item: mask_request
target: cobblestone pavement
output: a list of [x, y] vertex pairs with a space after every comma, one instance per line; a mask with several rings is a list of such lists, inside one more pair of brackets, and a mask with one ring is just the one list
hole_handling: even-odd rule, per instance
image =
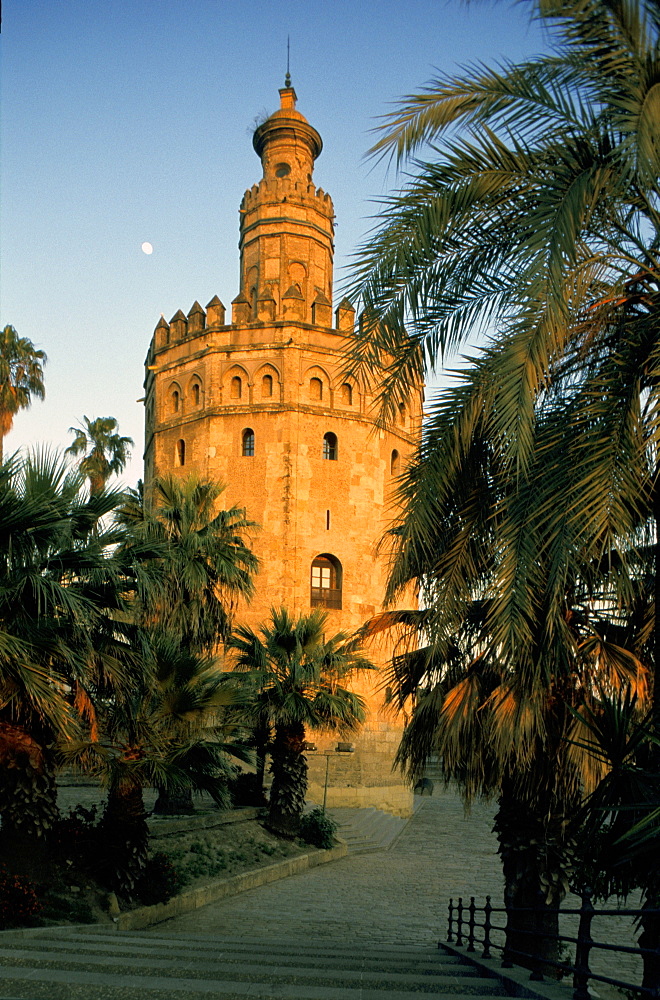
[[[437, 783], [433, 798], [426, 798], [391, 850], [352, 856], [203, 908], [150, 929], [153, 934], [204, 934], [235, 937], [253, 937], [257, 932], [264, 942], [285, 938], [298, 941], [408, 943], [431, 944], [446, 937], [448, 898], [474, 894], [481, 905], [488, 893], [494, 906], [502, 906], [503, 883], [495, 836], [492, 832], [495, 803], [476, 802], [467, 815], [457, 793]], [[606, 975], [638, 982], [641, 971], [637, 957], [593, 952], [592, 969]], [[593, 938], [607, 943], [634, 944], [630, 918], [616, 918], [612, 921], [595, 919]], [[601, 984], [596, 992], [605, 1000], [621, 999], [618, 991]], [[577, 918], [562, 918], [561, 932], [575, 935]], [[570, 896], [564, 905], [571, 908], [579, 906], [579, 900]]]
[[495, 806], [477, 803], [467, 817], [457, 794], [437, 786], [434, 796], [426, 799], [390, 851], [352, 856], [202, 909], [153, 928], [152, 933], [203, 933], [252, 937], [256, 930], [266, 940], [291, 936], [299, 940], [344, 940], [367, 939], [385, 942], [433, 943], [445, 934], [448, 897], [472, 892], [502, 900], [502, 877], [491, 828]]

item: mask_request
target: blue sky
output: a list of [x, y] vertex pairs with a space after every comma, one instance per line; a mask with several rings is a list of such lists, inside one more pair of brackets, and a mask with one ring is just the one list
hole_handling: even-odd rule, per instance
[[[286, 67], [287, 34], [291, 39], [291, 71], [300, 109], [321, 134], [325, 145], [315, 169], [315, 181], [333, 196], [337, 218], [335, 281], [339, 288], [350, 257], [369, 227], [376, 200], [396, 184], [396, 175], [365, 160], [372, 127], [398, 97], [419, 89], [438, 70], [449, 71], [466, 63], [532, 56], [546, 47], [537, 25], [530, 25], [525, 4], [421, 0], [233, 0], [5, 0], [2, 27], [2, 143], [0, 324], [10, 323], [47, 352], [46, 401], [18, 414], [4, 452], [42, 442], [69, 444], [67, 429], [81, 418], [113, 415], [137, 446], [124, 478], [131, 484], [140, 476], [143, 438], [142, 367], [150, 336], [162, 312], [168, 320], [179, 307], [187, 313], [195, 298], [204, 305], [217, 293], [227, 307], [238, 291], [238, 207], [244, 190], [260, 178], [260, 164], [250, 145], [254, 117], [276, 109]], [[154, 244], [150, 257], [140, 250], [144, 240]]]

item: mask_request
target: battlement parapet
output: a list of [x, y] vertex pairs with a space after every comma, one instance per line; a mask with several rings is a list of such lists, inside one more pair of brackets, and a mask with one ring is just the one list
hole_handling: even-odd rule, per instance
[[289, 178], [275, 179], [268, 179], [264, 178], [259, 182], [246, 191], [243, 197], [240, 208], [242, 215], [265, 204], [288, 202], [295, 202], [308, 206], [312, 205], [314, 209], [331, 218], [335, 215], [331, 196], [321, 188], [311, 183], [300, 181], [293, 181]]

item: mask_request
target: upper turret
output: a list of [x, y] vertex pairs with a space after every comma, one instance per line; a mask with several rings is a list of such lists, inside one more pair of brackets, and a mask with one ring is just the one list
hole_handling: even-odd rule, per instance
[[297, 96], [288, 76], [285, 87], [279, 90], [280, 98], [280, 108], [256, 129], [253, 139], [253, 147], [262, 160], [264, 178], [268, 180], [287, 177], [294, 181], [311, 181], [314, 162], [322, 150], [322, 141], [319, 134], [296, 108]]
[[329, 309], [318, 308], [318, 303], [329, 304], [332, 300], [334, 212], [330, 195], [314, 186], [312, 178], [314, 162], [322, 150], [322, 138], [295, 107], [297, 98], [287, 73], [285, 85], [280, 91], [280, 108], [256, 129], [253, 140], [254, 147], [262, 162], [264, 178], [245, 193], [240, 209], [241, 288], [234, 302], [233, 322], [239, 324], [289, 318], [325, 326]]

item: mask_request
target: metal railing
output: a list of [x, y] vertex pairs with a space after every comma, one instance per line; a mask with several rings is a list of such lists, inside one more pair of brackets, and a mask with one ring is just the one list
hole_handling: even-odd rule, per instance
[[[656, 1000], [660, 995], [660, 974], [652, 986], [643, 986], [594, 972], [590, 966], [591, 951], [596, 950], [653, 958], [656, 969], [660, 970], [660, 948], [645, 948], [610, 944], [594, 941], [590, 932], [593, 917], [626, 916], [635, 917], [655, 915], [660, 921], [660, 909], [594, 909], [591, 894], [584, 892], [581, 897], [580, 909], [492, 907], [490, 896], [486, 896], [485, 907], [476, 906], [474, 896], [466, 906], [461, 896], [456, 903], [450, 898], [447, 942], [460, 947], [466, 946], [466, 952], [476, 952], [478, 945], [482, 947], [481, 958], [492, 959], [491, 949], [502, 952], [502, 968], [511, 968], [514, 963], [531, 969], [531, 980], [544, 980], [543, 972], [550, 968], [573, 976], [573, 1000], [592, 1000], [588, 989], [590, 980], [612, 985], [622, 990], [631, 991], [641, 998]], [[532, 918], [542, 913], [546, 915], [578, 916], [579, 920], [577, 935], [551, 934], [511, 924], [511, 917], [515, 914]], [[534, 938], [575, 945], [574, 964], [543, 956], [533, 950], [533, 941], [528, 952], [512, 947], [507, 941], [507, 933]], [[507, 919], [507, 926], [500, 926], [492, 921], [493, 914], [503, 914]], [[493, 941], [493, 933], [505, 936], [502, 944]], [[483, 913], [483, 920], [477, 919]]]

